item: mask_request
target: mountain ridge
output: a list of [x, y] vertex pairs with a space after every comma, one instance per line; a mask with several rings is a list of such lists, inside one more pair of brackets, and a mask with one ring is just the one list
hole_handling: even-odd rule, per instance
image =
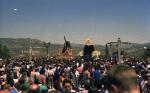
[[[0, 38], [0, 42], [2, 45], [6, 45], [9, 48], [12, 55], [15, 54], [20, 54], [20, 51], [24, 50], [28, 51], [29, 50], [30, 46], [34, 48], [40, 48], [42, 49], [38, 49], [42, 52], [44, 52], [45, 51], [44, 46], [44, 41], [38, 39], [26, 38]], [[144, 48], [145, 47], [150, 47], [150, 42], [145, 43], [141, 44], [137, 43], [132, 43], [129, 45], [125, 45], [121, 48], [129, 53], [129, 55], [136, 55], [141, 56], [143, 54]], [[63, 48], [63, 44], [53, 43], [51, 43], [50, 50], [51, 52], [49, 53], [55, 54], [59, 52], [61, 48], [62, 49]], [[80, 52], [78, 51], [82, 51], [84, 47], [84, 44], [81, 44], [71, 43], [72, 48], [74, 52], [74, 54], [76, 54]], [[93, 45], [95, 46], [96, 50], [100, 50], [102, 53], [103, 55], [105, 51], [105, 45], [97, 44]], [[110, 50], [113, 50], [110, 48], [109, 46]]]

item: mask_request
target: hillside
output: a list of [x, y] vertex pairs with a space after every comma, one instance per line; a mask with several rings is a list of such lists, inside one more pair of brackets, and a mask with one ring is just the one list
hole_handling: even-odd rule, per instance
[[[39, 39], [23, 38], [0, 38], [0, 42], [2, 45], [6, 45], [9, 49], [12, 56], [22, 54], [22, 51], [28, 51], [30, 47], [31, 45], [34, 51], [35, 50], [39, 51], [41, 55], [46, 55], [45, 49], [44, 46], [44, 41], [38, 40]], [[132, 44], [125, 46], [124, 45], [122, 49], [126, 52], [128, 56], [136, 56], [141, 57], [143, 55], [144, 51], [143, 47], [149, 47], [150, 45], [150, 43], [139, 44], [133, 43]], [[52, 55], [56, 55], [63, 46], [62, 44], [51, 44], [50, 49], [51, 56]], [[73, 51], [74, 55], [77, 55], [79, 52], [80, 50], [81, 52], [84, 46], [83, 44], [72, 44]], [[101, 51], [103, 55], [105, 52], [105, 46], [103, 45], [95, 45], [95, 47], [96, 49]], [[112, 51], [112, 50], [109, 46], [109, 50]], [[111, 55], [111, 52], [110, 53]]]
[[41, 46], [44, 42], [36, 39], [24, 38], [16, 38], [18, 39], [12, 38], [0, 38], [0, 43], [7, 46], [7, 47], [11, 49], [20, 48], [27, 48], [31, 45], [35, 47], [37, 46]]

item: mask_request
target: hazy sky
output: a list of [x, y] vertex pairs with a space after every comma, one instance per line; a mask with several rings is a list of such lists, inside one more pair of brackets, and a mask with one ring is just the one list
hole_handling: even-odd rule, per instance
[[64, 34], [71, 43], [84, 43], [84, 40], [89, 37], [93, 40], [95, 44], [104, 44], [110, 41], [116, 41], [118, 34], [122, 39], [123, 41], [127, 41], [139, 43], [150, 42], [150, 0], [0, 0], [0, 37], [3, 38], [11, 37], [16, 38], [34, 38], [46, 41], [50, 41], [53, 43], [64, 43], [63, 38]]

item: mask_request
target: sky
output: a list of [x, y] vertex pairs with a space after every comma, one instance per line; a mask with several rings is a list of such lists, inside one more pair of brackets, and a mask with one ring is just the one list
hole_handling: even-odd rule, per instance
[[72, 43], [78, 43], [83, 44], [86, 38], [91, 38], [94, 44], [105, 44], [112, 41], [116, 41], [119, 35], [123, 41], [138, 43], [143, 43], [150, 42], [150, 0], [0, 0], [0, 38], [30, 38], [39, 39], [47, 42], [49, 41], [52, 43], [64, 43], [63, 36], [65, 35], [67, 39]]

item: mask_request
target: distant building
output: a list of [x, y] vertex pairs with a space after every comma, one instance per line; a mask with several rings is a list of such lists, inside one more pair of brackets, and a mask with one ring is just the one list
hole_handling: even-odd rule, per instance
[[[29, 56], [30, 55], [30, 51], [26, 51], [25, 49], [25, 51], [23, 50], [22, 49], [21, 54], [18, 55], [21, 56]], [[41, 53], [37, 50], [32, 50], [31, 55], [34, 56], [39, 56], [40, 54]]]

